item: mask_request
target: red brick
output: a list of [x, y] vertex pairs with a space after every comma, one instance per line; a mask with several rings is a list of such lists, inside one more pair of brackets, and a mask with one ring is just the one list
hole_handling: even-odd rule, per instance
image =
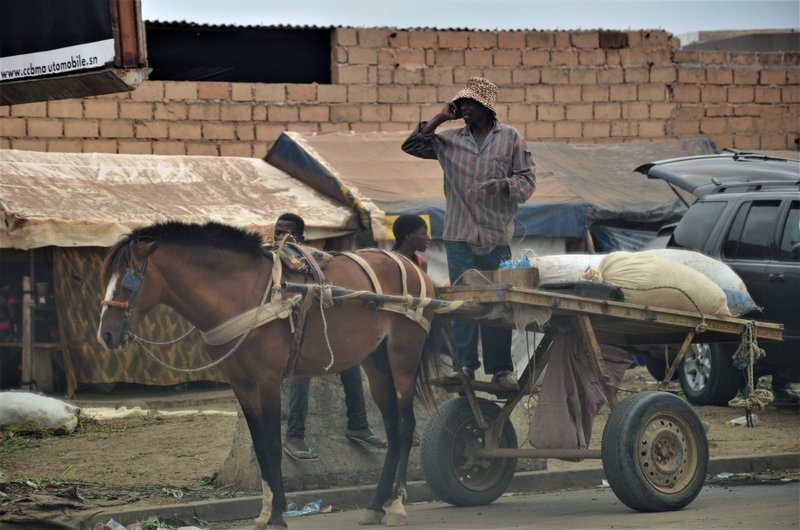
[[733, 80], [733, 84], [738, 85], [743, 85], [758, 84], [759, 78], [759, 72], [757, 71], [733, 70], [734, 77]]
[[678, 85], [673, 88], [673, 97], [676, 102], [700, 102], [700, 90], [697, 86], [685, 85]]
[[800, 87], [796, 86], [790, 87], [781, 87], [781, 98], [782, 102], [787, 103], [800, 103]]
[[230, 84], [226, 82], [198, 82], [198, 99], [205, 100], [229, 100]]
[[222, 103], [220, 118], [223, 121], [249, 121], [253, 119], [252, 106], [248, 103]]
[[701, 60], [702, 61], [700, 52], [680, 49], [674, 51], [674, 60], [676, 64], [701, 64]]
[[710, 51], [703, 51], [701, 55], [701, 59], [703, 64], [710, 65], [723, 65], [726, 61], [726, 52], [708, 50]]
[[186, 145], [184, 142], [170, 141], [157, 141], [152, 143], [153, 154], [158, 155], [186, 155]]
[[702, 68], [678, 68], [678, 82], [682, 83], [697, 84], [702, 84], [706, 82], [706, 70]]
[[754, 87], [748, 87], [728, 87], [728, 101], [731, 103], [748, 103], [754, 101]]
[[765, 85], [786, 85], [786, 72], [782, 70], [781, 71], [765, 70], [760, 71], [760, 84]]
[[115, 119], [119, 116], [117, 102], [115, 101], [107, 100], [87, 99], [84, 103], [84, 117], [89, 118]]
[[83, 108], [81, 99], [68, 99], [64, 100], [47, 101], [47, 114], [49, 117], [78, 118], [82, 117], [82, 110]]
[[[705, 109], [705, 114], [700, 113], [701, 116], [704, 115], [708, 117], [715, 117], [730, 116], [734, 115], [734, 108], [732, 105], [725, 103], [726, 104], [707, 105]], [[684, 111], [688, 109], [682, 109]]]
[[79, 120], [64, 120], [64, 137], [90, 138], [99, 136], [99, 124], [97, 120], [92, 120], [83, 119]]
[[734, 114], [737, 116], [750, 116], [754, 117], [767, 118], [766, 113], [764, 113], [764, 105], [758, 104], [738, 104], [734, 106]]
[[33, 137], [61, 137], [63, 134], [63, 122], [59, 119], [45, 119], [29, 118], [27, 126], [27, 135]]
[[732, 70], [728, 69], [712, 69], [707, 70], [706, 75], [707, 81], [709, 84], [720, 85], [731, 85], [733, 82], [733, 74]]
[[198, 99], [198, 83], [194, 81], [164, 81], [164, 100], [173, 100], [192, 101]]
[[736, 65], [753, 65], [756, 61], [756, 54], [753, 52], [729, 52], [728, 57], [730, 63]]
[[781, 103], [781, 87], [769, 87], [759, 86], [755, 88], [755, 95], [754, 100], [758, 103]]

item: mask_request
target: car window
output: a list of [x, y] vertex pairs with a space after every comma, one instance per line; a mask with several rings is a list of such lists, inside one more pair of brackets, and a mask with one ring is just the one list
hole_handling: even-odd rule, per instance
[[719, 219], [727, 203], [723, 201], [698, 201], [692, 205], [676, 227], [673, 238], [676, 244], [681, 247], [701, 251], [704, 249], [706, 243], [713, 228]]
[[742, 205], [737, 213], [723, 250], [725, 257], [744, 259], [767, 259], [770, 255], [770, 245], [773, 239], [778, 220], [780, 201], [754, 201]]
[[800, 201], [792, 201], [782, 235], [778, 259], [784, 261], [793, 261], [800, 262]]

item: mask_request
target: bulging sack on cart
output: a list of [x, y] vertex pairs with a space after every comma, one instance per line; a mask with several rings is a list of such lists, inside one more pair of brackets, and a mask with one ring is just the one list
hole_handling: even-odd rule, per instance
[[539, 280], [540, 284], [552, 284], [572, 282], [578, 281], [583, 273], [589, 268], [598, 268], [605, 255], [601, 254], [560, 254], [562, 255], [537, 256], [531, 260], [532, 265], [538, 269], [539, 273]]
[[611, 284], [622, 288], [626, 301], [637, 304], [724, 316], [731, 316], [725, 294], [719, 286], [702, 274], [687, 266], [651, 253], [614, 252], [604, 257], [597, 269], [591, 268], [580, 279]]
[[727, 264], [698, 252], [679, 249], [653, 249], [640, 252], [654, 254], [685, 265], [704, 275], [722, 289], [726, 297], [728, 309], [733, 316], [737, 317], [760, 309], [751, 297], [742, 279]]

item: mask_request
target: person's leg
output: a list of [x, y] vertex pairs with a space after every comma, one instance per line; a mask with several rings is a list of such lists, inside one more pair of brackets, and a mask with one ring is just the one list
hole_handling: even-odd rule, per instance
[[[478, 356], [477, 343], [478, 326], [474, 323], [460, 320], [453, 320], [451, 328], [451, 334], [453, 342], [459, 361], [464, 368], [468, 368], [474, 371], [481, 366]], [[465, 242], [453, 241], [445, 241], [448, 269], [451, 285], [456, 285], [462, 274], [469, 269], [479, 268], [476, 258]]]
[[[480, 329], [481, 343], [484, 366], [484, 371], [488, 374], [496, 374], [503, 371], [513, 371], [513, 364], [511, 354], [511, 348], [512, 330], [482, 325]], [[497, 246], [491, 253], [484, 256], [478, 256], [476, 261], [481, 270], [498, 270], [501, 261], [511, 259], [511, 251], [508, 245]]]
[[361, 371], [360, 366], [357, 365], [340, 373], [340, 378], [344, 389], [347, 419], [347, 428], [350, 430], [363, 430], [369, 428], [367, 417]]
[[287, 425], [287, 437], [303, 439], [305, 432], [305, 424], [308, 406], [310, 377], [296, 376], [291, 376], [289, 398], [289, 411]]

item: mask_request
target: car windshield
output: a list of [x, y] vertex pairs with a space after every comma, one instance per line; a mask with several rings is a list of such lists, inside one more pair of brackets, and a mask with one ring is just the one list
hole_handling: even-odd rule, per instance
[[676, 227], [674, 234], [674, 242], [681, 247], [702, 251], [712, 230], [719, 218], [727, 203], [723, 201], [699, 201], [692, 205]]

